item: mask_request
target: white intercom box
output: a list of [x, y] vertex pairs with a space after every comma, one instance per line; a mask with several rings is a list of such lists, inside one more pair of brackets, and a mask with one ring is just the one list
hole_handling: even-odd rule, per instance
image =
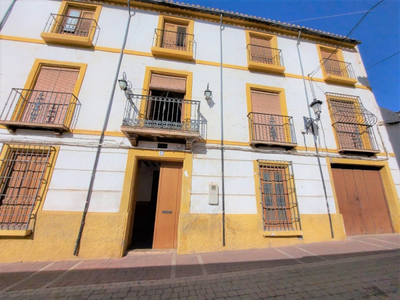
[[219, 201], [218, 199], [219, 189], [217, 183], [210, 183], [209, 186], [209, 204], [212, 205], [218, 205]]

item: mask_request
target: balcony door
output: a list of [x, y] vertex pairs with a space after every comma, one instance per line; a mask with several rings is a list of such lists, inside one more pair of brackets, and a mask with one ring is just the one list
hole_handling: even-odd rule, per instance
[[79, 70], [77, 69], [62, 68], [58, 67], [42, 66], [39, 71], [35, 84], [32, 89], [23, 96], [23, 102], [21, 106], [23, 112], [20, 121], [26, 123], [35, 123], [46, 124], [63, 125], [66, 119], [68, 113], [71, 100], [71, 96], [75, 86], [76, 81], [78, 77]]
[[60, 33], [65, 34], [69, 34], [79, 36], [87, 37], [89, 34], [92, 20], [94, 15], [94, 11], [88, 11], [76, 8], [69, 8], [65, 16], [63, 16], [64, 20], [63, 21], [62, 30], [60, 30]]
[[162, 48], [166, 48], [175, 50], [186, 51], [187, 49], [187, 39], [186, 37], [187, 27], [186, 25], [182, 25], [174, 24], [169, 22], [165, 22], [164, 25], [164, 29], [162, 41]]
[[272, 53], [271, 45], [271, 41], [267, 39], [258, 37], [250, 36], [250, 42], [251, 46], [250, 50], [251, 54], [251, 61], [268, 64], [277, 64], [274, 60]]
[[183, 101], [186, 91], [186, 78], [180, 77], [168, 76], [156, 74], [152, 74], [150, 84], [149, 99], [146, 108], [146, 118], [148, 123], [154, 127], [173, 129], [181, 129], [182, 124], [185, 120], [184, 115], [184, 101]]
[[280, 97], [278, 93], [271, 93], [263, 91], [253, 90], [251, 92], [252, 110], [253, 114], [252, 123], [253, 121], [252, 128], [253, 140], [260, 141], [286, 142], [285, 130], [284, 126], [285, 126], [281, 113]]
[[321, 48], [321, 53], [323, 61], [325, 71], [327, 75], [331, 75], [343, 77], [348, 77], [347, 70], [346, 70], [344, 62], [340, 62], [337, 55], [337, 52], [330, 51], [326, 49]]

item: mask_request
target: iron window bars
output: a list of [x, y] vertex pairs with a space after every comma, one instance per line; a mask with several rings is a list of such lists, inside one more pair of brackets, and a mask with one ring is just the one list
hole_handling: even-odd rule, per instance
[[193, 52], [194, 36], [193, 34], [186, 33], [186, 27], [178, 26], [177, 31], [173, 31], [162, 29], [155, 29], [155, 34], [153, 39], [154, 43], [153, 43], [155, 47], [159, 47], [173, 50], [186, 51], [191, 53]]
[[270, 114], [250, 112], [247, 117], [248, 117], [250, 126], [251, 137], [250, 137], [252, 141], [269, 142], [273, 142], [290, 143], [297, 144], [295, 133], [294, 131], [293, 118], [289, 116]]
[[48, 125], [62, 125], [70, 128], [74, 126], [78, 114], [81, 104], [75, 95], [69, 93], [37, 90], [21, 89], [13, 88], [0, 115], [0, 121], [26, 123]]
[[250, 61], [256, 62], [259, 63], [267, 64], [279, 66], [284, 66], [282, 52], [280, 49], [263, 46], [258, 45], [254, 44], [248, 44], [246, 48], [249, 54]]
[[3, 155], [0, 161], [0, 229], [5, 230], [26, 230], [30, 229], [31, 223], [35, 216], [39, 203], [43, 200], [44, 187], [48, 184], [49, 173], [48, 171], [51, 167], [53, 163], [51, 154], [56, 150], [51, 146], [14, 145], [4, 144], [2, 153]]
[[325, 72], [328, 76], [331, 75], [345, 78], [356, 79], [351, 63], [346, 62], [332, 59], [324, 59], [322, 60], [325, 71]]
[[182, 99], [157, 96], [152, 96], [131, 94], [127, 99], [125, 107], [123, 122], [123, 126], [143, 127], [173, 130], [192, 131], [199, 132], [203, 138], [205, 132], [206, 120], [200, 112], [200, 101]]
[[301, 230], [301, 226], [294, 179], [292, 162], [280, 161], [258, 160], [259, 173], [260, 179], [261, 200], [263, 224], [265, 231], [288, 231]]
[[354, 96], [332, 93], [326, 93], [332, 121], [332, 125], [336, 134], [339, 150], [344, 151], [350, 151], [354, 150], [358, 151], [363, 150], [379, 152], [375, 136], [371, 127], [377, 123], [377, 117], [373, 114], [364, 108], [360, 99], [358, 96]]
[[80, 37], [90, 37], [100, 30], [100, 29], [95, 19], [79, 17], [80, 16], [67, 15], [63, 15], [51, 13], [45, 26], [44, 31], [48, 33], [63, 34]]

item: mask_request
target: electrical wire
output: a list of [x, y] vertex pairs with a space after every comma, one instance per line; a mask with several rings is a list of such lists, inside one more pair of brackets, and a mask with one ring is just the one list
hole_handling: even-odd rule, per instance
[[305, 19], [300, 20], [288, 21], [289, 23], [300, 22], [314, 20], [316, 20], [328, 18], [338, 17], [357, 14], [368, 12], [365, 9], [365, 11], [361, 11], [349, 13], [333, 15], [328, 16], [320, 17]]
[[[325, 60], [325, 61], [329, 59], [343, 43], [351, 34], [361, 23], [364, 19], [369, 13], [370, 12], [384, 1], [385, 0], [381, 0], [380, 2], [376, 4], [367, 11], [363, 16], [351, 30], [342, 41], [337, 46], [334, 51], [332, 51], [328, 58], [322, 59]], [[315, 70], [311, 72], [308, 76], [311, 77], [321, 68], [321, 63]]]
[[366, 68], [366, 70], [371, 68], [391, 58], [400, 53], [400, 51], [397, 52], [391, 55], [380, 61], [379, 61], [376, 63]]

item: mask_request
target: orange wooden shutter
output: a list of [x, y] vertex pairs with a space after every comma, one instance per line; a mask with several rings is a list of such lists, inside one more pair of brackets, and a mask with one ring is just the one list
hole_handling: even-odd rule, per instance
[[72, 93], [78, 76], [79, 70], [75, 69], [71, 69], [52, 67], [42, 66], [34, 87], [34, 90], [51, 91], [59, 92]]
[[186, 92], [186, 78], [180, 77], [169, 76], [156, 74], [152, 74], [149, 89], [175, 92], [184, 93]]
[[279, 94], [265, 92], [252, 90], [251, 92], [252, 106], [252, 112], [261, 113], [272, 114], [276, 114], [281, 115], [281, 110]]
[[163, 48], [174, 49], [176, 48], [177, 38], [177, 25], [170, 23], [165, 22], [164, 25], [164, 30], [162, 46]]
[[251, 50], [251, 60], [256, 62], [272, 64], [272, 53], [270, 40], [252, 36], [250, 36], [250, 41], [251, 47], [250, 52]]

